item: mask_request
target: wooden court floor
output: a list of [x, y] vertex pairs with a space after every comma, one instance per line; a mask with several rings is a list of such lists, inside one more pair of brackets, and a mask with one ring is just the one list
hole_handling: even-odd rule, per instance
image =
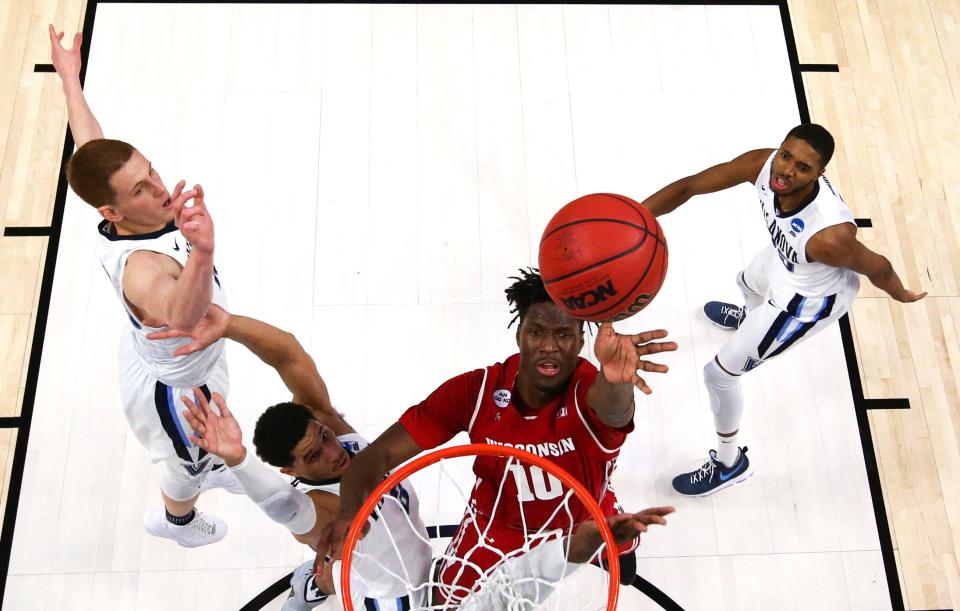
[[[960, 189], [951, 179], [960, 163], [956, 142], [960, 142], [960, 2], [937, 0], [797, 0], [788, 4], [800, 63], [808, 66], [802, 77], [811, 118], [837, 133], [840, 146], [829, 173], [843, 188], [856, 216], [873, 222], [859, 234], [868, 245], [889, 256], [909, 287], [930, 291], [928, 298], [916, 307], [902, 307], [865, 283], [850, 320], [866, 399], [908, 398], [910, 409], [871, 409], [868, 414], [905, 609], [960, 609], [960, 339], [960, 278]], [[18, 434], [30, 424], [19, 419], [21, 408], [32, 392], [27, 383], [30, 360], [39, 358], [34, 328], [41, 302], [48, 238], [64, 143], [66, 113], [56, 75], [35, 71], [35, 65], [49, 63], [46, 23], [53, 22], [68, 33], [81, 28], [86, 4], [72, 0], [5, 0], [0, 3], [0, 202], [4, 233], [0, 240], [0, 346], [0, 459], [4, 473], [0, 505], [6, 508]]]

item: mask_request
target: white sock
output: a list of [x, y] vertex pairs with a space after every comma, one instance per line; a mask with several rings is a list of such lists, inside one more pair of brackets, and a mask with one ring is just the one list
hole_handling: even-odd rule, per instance
[[718, 432], [718, 442], [717, 459], [727, 467], [732, 467], [738, 458], [739, 454], [739, 449], [737, 443], [737, 434], [727, 435], [720, 435]]

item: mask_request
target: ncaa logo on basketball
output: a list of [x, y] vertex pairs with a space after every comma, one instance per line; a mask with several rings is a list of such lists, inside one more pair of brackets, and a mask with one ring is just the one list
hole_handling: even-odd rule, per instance
[[504, 389], [498, 389], [493, 393], [492, 397], [494, 402], [497, 407], [501, 408], [505, 408], [509, 405], [511, 397], [511, 391]]
[[791, 227], [795, 232], [799, 233], [803, 231], [804, 227], [804, 222], [800, 219], [794, 219], [791, 223]]

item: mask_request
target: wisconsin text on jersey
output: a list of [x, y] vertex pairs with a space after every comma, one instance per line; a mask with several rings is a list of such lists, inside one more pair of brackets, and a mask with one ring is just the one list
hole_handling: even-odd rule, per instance
[[575, 445], [572, 437], [568, 437], [558, 440], [558, 442], [547, 442], [535, 444], [511, 443], [499, 442], [488, 437], [484, 439], [487, 444], [516, 448], [523, 450], [542, 457], [551, 456], [560, 456], [575, 451]]

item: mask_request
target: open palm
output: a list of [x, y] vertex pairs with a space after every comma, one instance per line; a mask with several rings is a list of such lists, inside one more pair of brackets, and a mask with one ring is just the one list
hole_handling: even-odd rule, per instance
[[614, 330], [612, 323], [606, 322], [601, 324], [595, 341], [594, 352], [600, 364], [603, 375], [608, 382], [616, 384], [632, 384], [647, 395], [653, 391], [638, 373], [639, 369], [645, 372], [667, 373], [668, 369], [666, 365], [654, 363], [643, 359], [647, 355], [677, 350], [677, 344], [673, 342], [661, 342], [653, 341], [667, 337], [667, 330], [655, 330], [632, 335], [621, 335]]
[[190, 435], [190, 439], [201, 448], [224, 459], [229, 466], [233, 466], [243, 460], [245, 453], [242, 441], [242, 430], [229, 409], [224, 398], [218, 393], [212, 393], [212, 399], [220, 413], [215, 412], [199, 388], [194, 388], [195, 402], [185, 395], [182, 400], [188, 409], [183, 413], [194, 432]]

